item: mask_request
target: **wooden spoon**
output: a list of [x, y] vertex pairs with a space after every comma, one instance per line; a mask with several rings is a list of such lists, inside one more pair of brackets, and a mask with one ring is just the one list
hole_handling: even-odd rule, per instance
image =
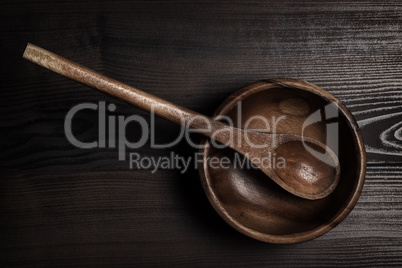
[[[338, 159], [332, 150], [323, 144], [313, 139], [291, 134], [275, 134], [235, 128], [180, 106], [176, 105], [130, 86], [105, 76], [32, 44], [28, 43], [23, 55], [24, 58], [71, 79], [125, 101], [149, 112], [153, 111], [157, 115], [173, 122], [195, 130], [204, 135], [230, 147], [245, 156], [264, 173], [284, 189], [293, 194], [300, 197], [313, 200], [328, 196], [338, 184], [340, 172], [340, 167]], [[277, 157], [285, 158], [285, 168], [273, 165], [271, 156], [274, 152]], [[319, 159], [306, 150], [305, 145], [324, 154], [325, 159]]]

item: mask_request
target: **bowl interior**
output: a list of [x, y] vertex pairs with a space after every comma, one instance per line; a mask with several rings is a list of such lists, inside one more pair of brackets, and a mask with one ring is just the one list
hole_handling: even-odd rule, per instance
[[[204, 188], [211, 203], [219, 214], [232, 226], [244, 234], [263, 241], [275, 243], [292, 243], [306, 241], [321, 235], [336, 226], [349, 212], [356, 202], [364, 179], [362, 162], [363, 150], [360, 136], [353, 127], [348, 116], [344, 114], [346, 110], [341, 110], [338, 115], [330, 120], [326, 120], [325, 107], [332, 101], [311, 91], [294, 88], [289, 88], [267, 82], [265, 87], [258, 84], [241, 90], [229, 99], [235, 101], [228, 101], [217, 111], [219, 116], [225, 115], [238, 127], [252, 129], [256, 129], [279, 133], [290, 133], [307, 136], [325, 143], [328, 136], [330, 141], [339, 140], [330, 148], [335, 151], [337, 146], [341, 169], [339, 186], [327, 198], [311, 201], [290, 194], [278, 186], [264, 174], [250, 165], [245, 159], [232, 150], [227, 148], [222, 149], [214, 148], [209, 141], [205, 141], [206, 146], [203, 151], [204, 163], [201, 176]], [[312, 124], [303, 126], [307, 120], [316, 110], [323, 119]], [[230, 159], [225, 166], [209, 165], [208, 161], [214, 158], [221, 159], [225, 158]], [[241, 102], [240, 107], [237, 101]]]

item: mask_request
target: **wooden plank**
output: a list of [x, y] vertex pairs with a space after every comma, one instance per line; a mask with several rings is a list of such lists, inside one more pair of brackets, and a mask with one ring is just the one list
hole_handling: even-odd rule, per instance
[[23, 265], [28, 267], [40, 265], [52, 266], [139, 265], [160, 265], [199, 266], [211, 264], [235, 266], [252, 265], [302, 265], [317, 267], [337, 265], [348, 266], [367, 266], [402, 265], [401, 251], [402, 235], [402, 168], [369, 166], [366, 183], [361, 197], [356, 207], [343, 223], [322, 237], [309, 242], [290, 246], [265, 244], [248, 238], [235, 231], [219, 218], [207, 201], [197, 177], [192, 174], [179, 176], [175, 170], [154, 173], [151, 177], [150, 171], [123, 172], [63, 172], [55, 174], [51, 172], [3, 172], [0, 190], [1, 202], [0, 208], [1, 222], [0, 231], [2, 259], [3, 266], [14, 266]]
[[[60, 2], [15, 0], [2, 2], [0, 17], [2, 64], [0, 68], [2, 83], [0, 113], [0, 266], [144, 266], [148, 265], [207, 266], [303, 266], [318, 267], [339, 265], [347, 267], [402, 266], [402, 207], [401, 102], [402, 84], [401, 47], [402, 3], [398, 1], [295, 1], [233, 1], [229, 4], [200, 1], [185, 2], [141, 1], [86, 1]], [[149, 121], [149, 115], [40, 68], [20, 58], [26, 42], [31, 42], [158, 96], [208, 115], [229, 95], [240, 87], [261, 79], [283, 77], [303, 79], [327, 89], [346, 104], [359, 122], [367, 148], [369, 165], [365, 186], [358, 205], [343, 223], [326, 235], [310, 242], [289, 246], [268, 245], [248, 238], [231, 229], [219, 218], [206, 199], [199, 182], [197, 171], [192, 169], [182, 175], [179, 170], [130, 170], [127, 161], [118, 161], [117, 149], [78, 149], [68, 143], [64, 131], [64, 117], [71, 108], [79, 103], [104, 101], [118, 105], [113, 116], [139, 114]], [[78, 113], [73, 132], [83, 141], [98, 140], [98, 114], [92, 110]], [[192, 155], [195, 151], [183, 140], [173, 148], [155, 150], [148, 144], [135, 151], [145, 156], [168, 156], [172, 152], [184, 156]], [[156, 136], [159, 142], [170, 142], [177, 137], [180, 129], [163, 120], [156, 118]], [[128, 126], [126, 136], [133, 141], [141, 134], [136, 126]]]

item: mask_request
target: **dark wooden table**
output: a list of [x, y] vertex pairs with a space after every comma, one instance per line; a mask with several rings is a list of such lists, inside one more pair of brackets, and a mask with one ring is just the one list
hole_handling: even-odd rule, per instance
[[[318, 267], [331, 266], [360, 267], [393, 265], [402, 266], [402, 42], [402, 5], [400, 1], [357, 2], [289, 1], [240, 1], [223, 3], [205, 2], [117, 1], [101, 2], [3, 1], [0, 12], [1, 34], [1, 126], [0, 201], [0, 266], [105, 267], [170, 266], [299, 266]], [[31, 42], [148, 92], [205, 114], [211, 114], [218, 104], [238, 88], [261, 79], [283, 77], [303, 79], [327, 89], [347, 105], [358, 121], [362, 131], [368, 155], [368, 166], [365, 187], [356, 207], [343, 223], [325, 235], [312, 241], [295, 245], [272, 245], [253, 240], [233, 230], [213, 210], [202, 191], [197, 170], [193, 167], [182, 174], [177, 168], [159, 171], [130, 169], [127, 161], [118, 161], [117, 148], [79, 149], [68, 143], [64, 131], [64, 119], [70, 109], [80, 103], [114, 103], [117, 108], [107, 116], [127, 116], [137, 114], [150, 121], [150, 115], [20, 59], [26, 42]], [[79, 113], [73, 123], [74, 134], [84, 141], [98, 140], [98, 112], [87, 110]], [[186, 157], [196, 151], [183, 140], [170, 149], [153, 149], [150, 143], [134, 151], [144, 156], [169, 156], [171, 152]], [[180, 128], [157, 117], [155, 134], [158, 142], [172, 141], [179, 133]], [[140, 136], [137, 125], [127, 127], [127, 138], [133, 141]]]

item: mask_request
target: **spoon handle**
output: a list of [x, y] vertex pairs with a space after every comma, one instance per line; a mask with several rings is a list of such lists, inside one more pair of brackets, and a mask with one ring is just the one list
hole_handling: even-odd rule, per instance
[[[209, 137], [217, 130], [230, 127], [213, 119], [191, 110], [174, 104], [133, 87], [108, 77], [44, 49], [32, 44], [28, 43], [23, 55], [24, 58], [50, 70], [90, 87], [134, 105], [144, 110], [155, 114], [172, 122], [195, 130]], [[222, 143], [227, 144], [226, 138], [223, 134], [212, 137]]]

